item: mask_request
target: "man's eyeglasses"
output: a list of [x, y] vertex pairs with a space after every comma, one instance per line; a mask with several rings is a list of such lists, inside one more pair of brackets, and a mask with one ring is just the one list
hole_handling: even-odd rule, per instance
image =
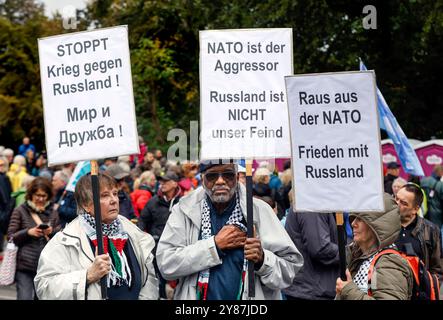
[[208, 172], [204, 174], [204, 176], [207, 181], [211, 183], [213, 183], [219, 179], [220, 176], [221, 178], [222, 176], [223, 180], [232, 182], [233, 181], [236, 179], [236, 173], [233, 171], [225, 171], [223, 172]]

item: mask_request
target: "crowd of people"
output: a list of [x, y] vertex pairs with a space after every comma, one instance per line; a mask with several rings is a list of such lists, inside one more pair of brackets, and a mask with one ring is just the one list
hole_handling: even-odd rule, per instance
[[414, 273], [404, 256], [413, 255], [440, 281], [443, 277], [442, 245], [443, 167], [437, 164], [431, 177], [411, 177], [409, 182], [399, 176], [399, 163], [388, 163], [385, 178], [384, 212], [372, 213], [345, 213], [347, 240], [347, 261], [346, 280], [340, 277], [339, 243], [335, 213], [295, 212], [291, 165], [289, 159], [280, 170], [272, 162], [260, 162], [253, 174], [254, 237], [247, 237], [245, 180], [246, 172], [244, 161], [187, 162], [179, 163], [168, 161], [159, 150], [150, 150], [140, 137], [140, 154], [100, 160], [99, 178], [104, 254], [98, 254], [91, 177], [88, 173], [77, 181], [74, 191], [65, 190], [75, 170], [76, 163], [48, 167], [45, 151], [38, 151], [27, 136], [17, 149], [0, 147], [0, 251], [5, 248], [6, 241], [12, 240], [18, 247], [15, 281], [19, 300], [42, 299], [101, 299], [100, 280], [106, 275], [107, 299], [167, 299], [240, 300], [248, 297], [248, 261], [254, 265], [256, 299], [317, 300], [414, 299], [418, 290], [414, 285]]

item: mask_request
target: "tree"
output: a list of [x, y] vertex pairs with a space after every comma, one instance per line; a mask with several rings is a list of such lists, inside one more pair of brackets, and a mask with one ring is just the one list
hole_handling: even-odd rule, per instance
[[[268, 1], [250, 0], [244, 1], [220, 0], [216, 2], [207, 0], [146, 1], [141, 0], [98, 0], [90, 2], [86, 10], [78, 13], [82, 21], [77, 31], [92, 27], [105, 27], [128, 24], [136, 110], [139, 133], [144, 136], [151, 147], [166, 150], [168, 146], [164, 139], [168, 130], [175, 127], [189, 131], [189, 120], [199, 120], [199, 30], [212, 29], [289, 27], [293, 29], [294, 43], [294, 73], [328, 72], [358, 69], [358, 57], [362, 58], [369, 69], [375, 69], [378, 85], [390, 107], [408, 137], [425, 140], [433, 136], [442, 138], [443, 96], [441, 75], [443, 71], [441, 56], [443, 49], [443, 0], [375, 1], [374, 5], [377, 10], [377, 29], [364, 30], [362, 20], [365, 1], [325, 0], [272, 0]], [[42, 7], [31, 0], [0, 0], [0, 130], [2, 142], [6, 139], [20, 140], [23, 134], [33, 132], [35, 140], [44, 138], [42, 126], [42, 113], [36, 41], [38, 37], [66, 32], [61, 27], [60, 15], [51, 20], [43, 16]]]
[[61, 29], [55, 21], [49, 21], [43, 14], [43, 7], [31, 0], [9, 1], [0, 1], [0, 138], [0, 143], [7, 146], [17, 145], [25, 135], [30, 136], [40, 149], [44, 144], [43, 114], [38, 57], [37, 39], [51, 34], [58, 34]]

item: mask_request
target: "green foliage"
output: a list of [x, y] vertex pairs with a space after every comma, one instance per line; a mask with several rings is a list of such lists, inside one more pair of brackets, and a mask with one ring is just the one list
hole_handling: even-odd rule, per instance
[[[128, 0], [90, 0], [88, 8], [79, 14], [82, 20], [79, 30], [85, 30], [88, 26], [103, 27], [128, 24], [136, 111], [139, 134], [143, 136], [150, 148], [160, 148], [166, 151], [168, 147], [166, 140], [167, 132], [174, 127], [189, 131], [189, 120], [199, 120], [199, 30], [212, 29], [288, 27], [293, 29], [294, 73], [328, 72], [358, 69], [358, 56], [364, 60], [368, 68], [376, 71], [378, 86], [408, 137], [425, 140], [433, 136], [443, 138], [441, 122], [443, 116], [442, 65], [443, 39], [443, 0], [376, 1], [377, 17], [377, 30], [365, 30], [362, 25], [364, 1], [326, 0], [272, 0], [268, 1], [250, 0], [241, 1], [179, 0], [160, 1]], [[60, 15], [50, 19], [43, 16], [42, 7], [32, 0], [0, 0], [0, 140], [0, 144], [7, 140], [18, 142], [25, 133], [32, 135], [35, 141], [44, 140], [37, 46], [37, 37], [68, 32], [61, 28]]]
[[139, 126], [139, 134], [149, 137], [145, 141], [151, 146], [157, 148], [165, 143], [168, 130], [172, 128], [173, 124], [170, 114], [165, 108], [159, 108], [158, 100], [160, 96], [164, 96], [174, 89], [174, 77], [180, 70], [177, 68], [172, 56], [173, 51], [167, 48], [162, 47], [161, 43], [158, 39], [154, 41], [142, 37], [137, 49], [132, 50], [132, 66], [134, 86], [134, 93], [137, 107], [137, 111]]
[[0, 144], [12, 146], [20, 142], [23, 136], [28, 135], [34, 140], [38, 147], [43, 147], [44, 141], [43, 114], [38, 56], [37, 38], [61, 32], [55, 23], [48, 20], [43, 14], [43, 7], [31, 0], [12, 1], [0, 1]]

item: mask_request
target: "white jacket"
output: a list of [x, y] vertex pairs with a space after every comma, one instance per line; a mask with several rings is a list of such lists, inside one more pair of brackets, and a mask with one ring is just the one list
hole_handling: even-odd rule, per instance
[[[87, 270], [92, 264], [94, 259], [94, 255], [90, 244], [85, 232], [81, 228], [78, 216], [64, 230], [59, 232], [50, 240], [41, 253], [38, 264], [37, 273], [34, 282], [37, 295], [39, 299], [60, 300], [96, 300], [101, 299], [100, 282], [93, 283], [86, 288], [86, 274]], [[152, 250], [155, 244], [153, 238], [148, 234], [143, 232], [131, 222], [124, 217], [120, 215], [118, 217], [123, 225], [123, 229], [127, 232], [142, 272], [142, 287], [140, 292], [139, 299], [158, 299], [158, 281], [155, 275]]]
[[[174, 299], [185, 300], [195, 300], [198, 272], [223, 263], [218, 255], [214, 240], [214, 236], [204, 240], [198, 240], [201, 226], [201, 202], [205, 196], [204, 188], [200, 187], [188, 195], [180, 199], [179, 203], [174, 206], [158, 244], [156, 257], [159, 269], [166, 280], [180, 279], [175, 291]], [[297, 249], [273, 211], [264, 201], [253, 199], [253, 219], [257, 236], [261, 241], [264, 252], [264, 262], [261, 268], [255, 272], [255, 299], [262, 300], [274, 300], [281, 299], [280, 290], [290, 286], [296, 274], [303, 264], [303, 257]], [[246, 191], [243, 185], [240, 185], [240, 205], [246, 220]], [[242, 299], [246, 300], [248, 295], [248, 282], [246, 279]]]

